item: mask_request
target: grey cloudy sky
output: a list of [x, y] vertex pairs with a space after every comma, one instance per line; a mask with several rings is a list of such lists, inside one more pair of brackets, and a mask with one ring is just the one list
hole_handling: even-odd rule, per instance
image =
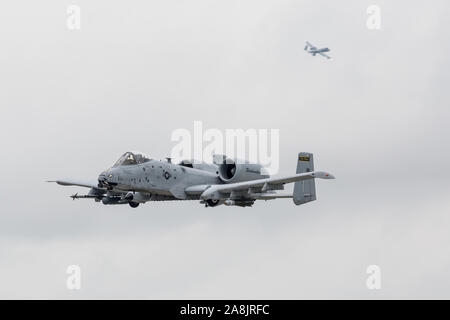
[[[254, 1], [50, 1], [38, 1], [8, 1], [0, 12], [0, 72], [1, 194], [3, 203], [0, 216], [0, 298], [366, 298], [450, 298], [450, 259], [449, 136], [449, 1]], [[173, 130], [180, 128], [192, 129], [194, 120], [201, 120], [206, 128], [280, 128], [280, 174], [294, 173], [298, 151], [314, 152], [316, 168], [334, 173], [336, 181], [317, 181], [318, 201], [297, 208], [289, 199], [256, 203], [253, 208], [221, 207], [205, 209], [197, 202], [149, 203], [133, 210], [127, 206], [104, 206], [88, 201], [72, 201], [67, 196], [82, 189], [46, 184], [44, 180], [67, 177], [94, 178], [127, 150], [141, 150], [159, 159], [169, 155], [174, 144], [169, 140]], [[82, 291], [66, 290], [66, 268], [73, 263], [82, 266]], [[81, 31], [71, 31], [66, 28], [66, 7], [72, 3], [81, 6]], [[382, 290], [375, 291], [366, 289], [367, 265], [378, 264], [382, 271]], [[304, 41], [332, 48], [333, 61], [308, 55], [303, 51]], [[381, 30], [366, 29], [366, 8], [373, 3], [381, 7]]]

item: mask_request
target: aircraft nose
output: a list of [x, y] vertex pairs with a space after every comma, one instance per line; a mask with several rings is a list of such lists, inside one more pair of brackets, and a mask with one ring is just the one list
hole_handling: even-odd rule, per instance
[[106, 172], [102, 172], [98, 177], [98, 187], [104, 187], [107, 183], [107, 176]]
[[106, 170], [99, 175], [98, 180], [98, 186], [101, 187], [110, 187], [116, 185], [114, 178], [114, 173], [111, 171], [113, 170]]

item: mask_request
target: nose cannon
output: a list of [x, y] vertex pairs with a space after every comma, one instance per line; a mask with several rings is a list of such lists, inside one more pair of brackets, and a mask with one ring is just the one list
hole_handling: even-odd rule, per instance
[[112, 190], [114, 186], [118, 185], [116, 184], [118, 183], [114, 181], [114, 172], [111, 170], [106, 170], [99, 175], [98, 180], [98, 187], [101, 188], [105, 188], [109, 190]]
[[106, 187], [106, 175], [103, 171], [98, 177], [98, 187], [101, 188]]

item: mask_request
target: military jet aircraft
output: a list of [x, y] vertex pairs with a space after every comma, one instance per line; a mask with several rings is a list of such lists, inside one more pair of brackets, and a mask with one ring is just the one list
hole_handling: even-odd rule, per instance
[[331, 50], [328, 48], [320, 48], [320, 49], [316, 47], [307, 41], [306, 42], [306, 46], [305, 44], [304, 50], [313, 55], [314, 57], [317, 53], [318, 54], [328, 59], [332, 59], [332, 58], [324, 53], [324, 52], [328, 52]]
[[[242, 161], [229, 159], [223, 155], [214, 155], [212, 164], [194, 161], [184, 160], [177, 164], [172, 163], [171, 159], [163, 160], [155, 160], [141, 153], [133, 152], [125, 152], [113, 166], [100, 174], [97, 181], [80, 181], [72, 179], [65, 179], [50, 181], [65, 186], [77, 186], [90, 188], [89, 192], [85, 195], [72, 194], [72, 199], [88, 198], [104, 204], [128, 204], [134, 208], [145, 202], [152, 201], [179, 200], [198, 200], [207, 207], [214, 207], [218, 205], [237, 206], [245, 207], [254, 205], [255, 200], [270, 200], [280, 198], [292, 198], [295, 206], [316, 200], [315, 179], [335, 179], [330, 173], [319, 171], [314, 171], [313, 154], [309, 153], [299, 153], [297, 161], [297, 169], [296, 174], [280, 177], [270, 177], [262, 165]], [[286, 183], [295, 183], [293, 194], [281, 194], [276, 191], [283, 190]]]

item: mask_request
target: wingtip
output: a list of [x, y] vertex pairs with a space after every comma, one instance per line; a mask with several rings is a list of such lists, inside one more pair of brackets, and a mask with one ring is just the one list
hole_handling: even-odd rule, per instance
[[325, 179], [335, 179], [335, 176], [329, 173], [325, 172], [324, 177], [325, 175]]
[[335, 179], [335, 176], [327, 172], [318, 172], [317, 174], [317, 178], [328, 179]]

